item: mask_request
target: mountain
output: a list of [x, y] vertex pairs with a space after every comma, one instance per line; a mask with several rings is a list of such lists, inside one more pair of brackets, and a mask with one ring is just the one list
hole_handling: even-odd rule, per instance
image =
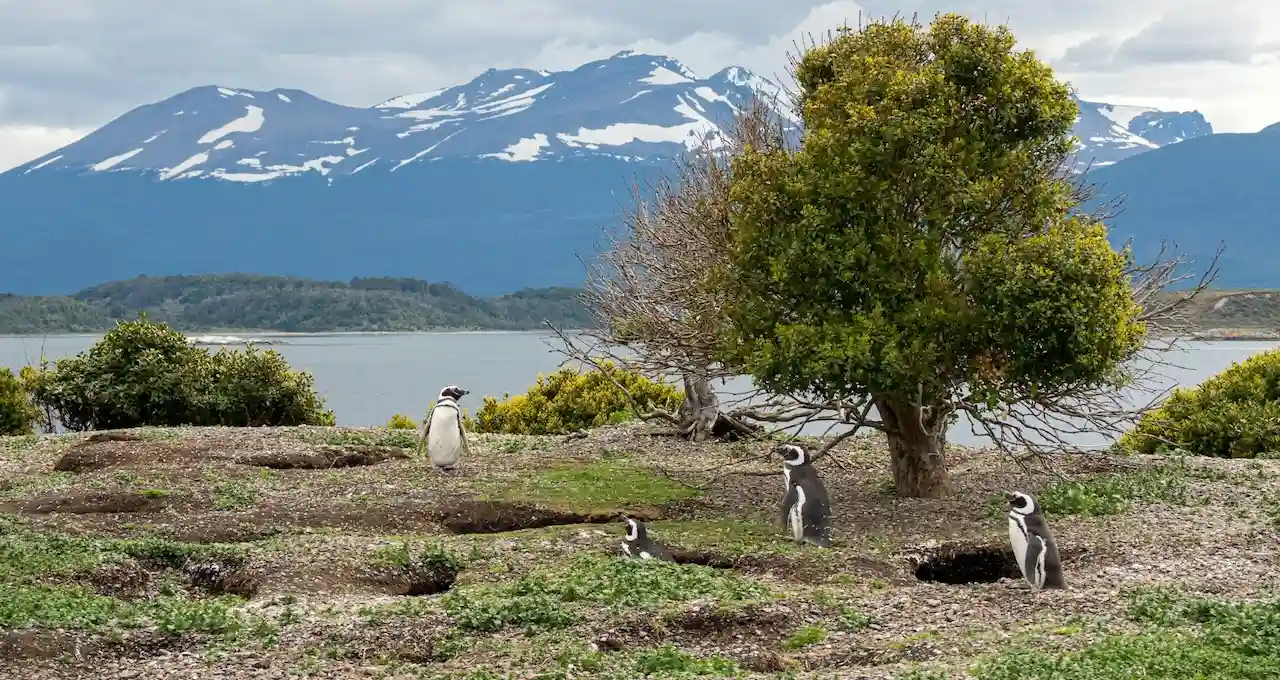
[[741, 68], [729, 67], [703, 80], [673, 58], [625, 52], [566, 72], [489, 69], [468, 83], [430, 92], [397, 96], [367, 109], [339, 105], [297, 90], [253, 91], [216, 86], [199, 87], [131, 111], [79, 141], [13, 170], [22, 174], [67, 171], [79, 173], [133, 172], [163, 180], [206, 178], [255, 183], [311, 174], [331, 180], [360, 173], [392, 173], [449, 159], [495, 159], [513, 162], [599, 157], [635, 160], [670, 157], [692, 147], [759, 91], [777, 92], [778, 86]]
[[1136, 256], [1144, 262], [1155, 255], [1163, 238], [1197, 261], [1191, 268], [1206, 266], [1221, 243], [1226, 245], [1215, 286], [1230, 288], [1280, 288], [1280, 273], [1275, 264], [1280, 248], [1280, 122], [1255, 133], [1220, 133], [1153, 150], [1089, 172], [1086, 179], [1098, 187], [1097, 202], [1124, 198], [1121, 212], [1110, 221], [1112, 241], [1119, 243], [1133, 236]]
[[1167, 146], [1186, 140], [1213, 134], [1212, 125], [1198, 112], [1166, 112], [1146, 107], [1116, 105], [1086, 101], [1076, 98], [1080, 112], [1074, 130], [1078, 140], [1075, 151], [1075, 169], [1081, 171], [1094, 167], [1104, 167], [1147, 151]]
[[[625, 52], [566, 71], [488, 70], [467, 83], [432, 92], [402, 95], [365, 109], [334, 104], [297, 90], [254, 91], [220, 86], [199, 87], [128, 112], [83, 139], [0, 175], [0, 236], [13, 252], [26, 253], [0, 269], [0, 290], [30, 294], [65, 293], [103, 281], [150, 275], [253, 271], [314, 279], [348, 279], [373, 270], [393, 276], [449, 281], [485, 296], [525, 287], [580, 286], [584, 272], [579, 257], [590, 258], [607, 229], [630, 204], [630, 189], [670, 168], [670, 158], [693, 147], [704, 134], [715, 136], [734, 111], [758, 93], [776, 96], [780, 86], [741, 67], [729, 67], [704, 79], [670, 57]], [[1211, 130], [1198, 113], [1174, 114], [1081, 102], [1081, 162], [1107, 163]]]
[[0, 334], [21, 334], [105, 331], [117, 321], [137, 318], [140, 312], [181, 330], [320, 332], [357, 331], [418, 331], [448, 329], [524, 330], [543, 328], [544, 318], [563, 328], [583, 328], [591, 321], [574, 288], [527, 289], [492, 298], [470, 296], [449, 284], [399, 278], [359, 278], [343, 282], [242, 274], [223, 274], [200, 276], [141, 277], [97, 285], [66, 296], [28, 296], [0, 295]]

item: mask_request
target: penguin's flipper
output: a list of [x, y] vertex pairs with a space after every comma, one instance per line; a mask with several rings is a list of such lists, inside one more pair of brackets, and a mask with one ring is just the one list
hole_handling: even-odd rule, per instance
[[1044, 539], [1038, 535], [1032, 534], [1029, 538], [1025, 561], [1027, 566], [1026, 573], [1026, 578], [1032, 590], [1037, 591], [1044, 587], [1046, 573], [1045, 568], [1046, 545]]
[[460, 412], [457, 421], [459, 443], [459, 452], [461, 456], [470, 456], [469, 447], [466, 436], [464, 426], [463, 428], [461, 415]]
[[420, 436], [417, 451], [419, 458], [426, 452], [429, 432], [431, 424], [434, 408], [427, 413], [420, 432]]

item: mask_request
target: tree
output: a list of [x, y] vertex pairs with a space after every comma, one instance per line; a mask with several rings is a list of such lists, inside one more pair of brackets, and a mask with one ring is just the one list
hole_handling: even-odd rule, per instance
[[635, 191], [636, 209], [625, 217], [621, 235], [606, 233], [611, 244], [590, 267], [583, 299], [593, 316], [594, 326], [575, 340], [560, 332], [564, 352], [580, 363], [597, 367], [604, 361], [623, 364], [651, 375], [672, 374], [681, 376], [685, 397], [680, 410], [636, 409], [642, 418], [666, 420], [676, 426], [676, 433], [696, 441], [753, 433], [761, 429], [757, 421], [776, 418], [760, 408], [740, 408], [726, 412], [711, 385], [714, 380], [740, 375], [740, 369], [717, 360], [717, 339], [725, 325], [726, 281], [729, 263], [731, 159], [747, 148], [781, 150], [787, 148], [787, 131], [777, 111], [776, 102], [757, 96], [734, 117], [722, 134], [707, 134], [698, 148], [676, 160], [673, 173]]
[[1113, 251], [1100, 220], [1077, 209], [1081, 193], [1064, 168], [1073, 147], [1072, 127], [1078, 112], [1070, 91], [1033, 53], [1015, 50], [1014, 36], [1004, 27], [987, 27], [953, 14], [939, 16], [930, 26], [896, 19], [838, 31], [827, 43], [808, 48], [795, 63], [797, 105], [806, 132], [797, 152], [749, 146], [732, 163], [730, 277], [725, 303], [726, 324], [717, 341], [722, 362], [743, 366], [759, 385], [777, 394], [800, 394], [817, 403], [832, 404], [851, 422], [882, 430], [888, 439], [895, 486], [900, 496], [943, 497], [951, 490], [944, 452], [946, 428], [962, 413], [990, 431], [1017, 406], [1031, 403], [1049, 411], [1102, 390], [1116, 390], [1133, 379], [1124, 367], [1144, 349], [1146, 328], [1127, 275], [1133, 267], [1128, 251]]

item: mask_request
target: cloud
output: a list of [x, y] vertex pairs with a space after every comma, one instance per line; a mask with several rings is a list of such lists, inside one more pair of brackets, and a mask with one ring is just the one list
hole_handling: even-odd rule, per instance
[[1279, 43], [1271, 41], [1265, 34], [1257, 14], [1229, 8], [1225, 11], [1203, 16], [1182, 13], [1168, 14], [1128, 36], [1097, 35], [1067, 49], [1058, 64], [1063, 67], [1098, 72], [1124, 71], [1129, 68], [1158, 65], [1217, 63], [1249, 66], [1265, 61], [1277, 51]]
[[45, 154], [54, 149], [70, 144], [93, 130], [85, 128], [53, 128], [34, 126], [0, 126], [0, 171], [14, 167]]
[[1051, 62], [1086, 98], [1196, 108], [1208, 114], [1217, 129], [1255, 129], [1280, 118], [1275, 83], [1280, 81], [1275, 46], [1280, 44], [1280, 19], [1271, 0], [1216, 0], [1207, 12], [1205, 0], [857, 0], [777, 2], [773, 0], [319, 0], [59, 0], [55, 2], [0, 0], [0, 140], [25, 140], [20, 146], [0, 144], [0, 169], [52, 150], [69, 130], [93, 129], [133, 108], [203, 84], [259, 89], [298, 88], [343, 104], [367, 106], [394, 96], [462, 83], [490, 67], [567, 68], [626, 49], [667, 54], [705, 75], [730, 65], [743, 65], [765, 76], [784, 75], [794, 42], [806, 33], [819, 34], [859, 16], [917, 15], [926, 22], [938, 11], [957, 11], [991, 23], [1008, 23], [1023, 44]]

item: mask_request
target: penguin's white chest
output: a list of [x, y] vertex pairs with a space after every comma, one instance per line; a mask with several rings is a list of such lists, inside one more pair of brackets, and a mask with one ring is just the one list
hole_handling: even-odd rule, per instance
[[795, 541], [799, 542], [803, 541], [804, 536], [803, 517], [803, 509], [806, 499], [804, 491], [802, 487], [796, 487], [796, 499], [789, 510], [789, 523], [792, 536]]
[[457, 464], [461, 447], [459, 417], [459, 411], [453, 406], [438, 406], [432, 410], [430, 429], [427, 442], [428, 454], [433, 464], [440, 466], [449, 466]]
[[1025, 536], [1025, 527], [1020, 517], [1015, 513], [1010, 513], [1008, 520], [1008, 529], [1010, 541], [1014, 556], [1020, 571], [1026, 579], [1027, 576], [1025, 559], [1028, 551], [1028, 542]]

